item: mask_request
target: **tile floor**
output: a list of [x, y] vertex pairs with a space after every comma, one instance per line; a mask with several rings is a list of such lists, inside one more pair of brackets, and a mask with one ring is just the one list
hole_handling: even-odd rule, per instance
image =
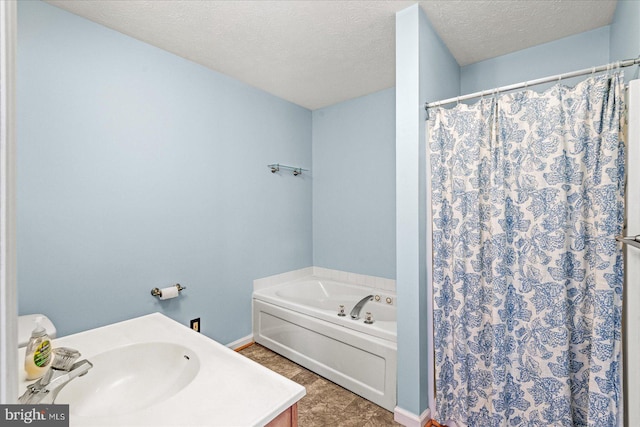
[[306, 396], [298, 402], [298, 426], [303, 427], [373, 427], [402, 426], [393, 420], [393, 413], [386, 410], [314, 373], [258, 344], [254, 344], [239, 351], [239, 353], [304, 386], [307, 392]]

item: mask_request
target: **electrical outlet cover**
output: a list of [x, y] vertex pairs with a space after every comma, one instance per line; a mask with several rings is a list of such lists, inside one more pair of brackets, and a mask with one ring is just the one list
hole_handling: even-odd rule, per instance
[[200, 318], [195, 318], [190, 321], [190, 328], [195, 331], [198, 332], [200, 332], [201, 328]]

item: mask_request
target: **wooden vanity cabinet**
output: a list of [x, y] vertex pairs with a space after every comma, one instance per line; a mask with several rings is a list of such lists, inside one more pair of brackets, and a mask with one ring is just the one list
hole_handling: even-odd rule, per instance
[[284, 411], [274, 419], [265, 426], [267, 427], [298, 427], [298, 419], [297, 402], [290, 407]]

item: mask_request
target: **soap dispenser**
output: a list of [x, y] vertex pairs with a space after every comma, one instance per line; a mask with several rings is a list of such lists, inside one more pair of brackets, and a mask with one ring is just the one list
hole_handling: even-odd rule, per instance
[[39, 315], [35, 320], [36, 326], [32, 332], [29, 342], [26, 349], [25, 358], [25, 369], [27, 376], [27, 380], [34, 380], [43, 376], [48, 369], [51, 361], [51, 343], [46, 331], [41, 325], [43, 318]]

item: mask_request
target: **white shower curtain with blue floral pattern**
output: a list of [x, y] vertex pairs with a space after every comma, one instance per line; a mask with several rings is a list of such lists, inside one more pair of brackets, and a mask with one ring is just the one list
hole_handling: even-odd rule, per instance
[[429, 109], [433, 257], [432, 261], [436, 403], [436, 418], [441, 422], [453, 419], [460, 426], [484, 427], [503, 426], [616, 426], [622, 424], [622, 366], [621, 325], [623, 264], [621, 248], [614, 237], [622, 232], [624, 207], [623, 77], [618, 74], [588, 77], [573, 88], [558, 84], [543, 93], [526, 91], [479, 100], [475, 105]]

